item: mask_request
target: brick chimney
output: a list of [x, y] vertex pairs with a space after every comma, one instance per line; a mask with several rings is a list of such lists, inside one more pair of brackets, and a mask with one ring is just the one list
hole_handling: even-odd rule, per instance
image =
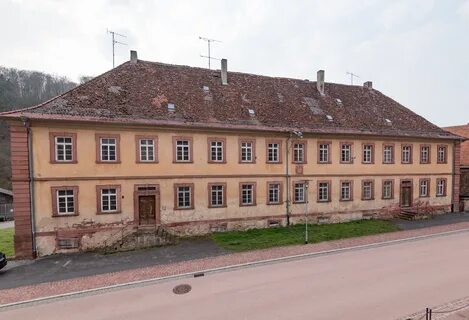
[[317, 72], [317, 80], [316, 85], [317, 83], [317, 89], [320, 94], [323, 95], [325, 94], [324, 88], [325, 78], [325, 72], [324, 70], [320, 70], [318, 71]]
[[363, 86], [367, 88], [371, 89], [373, 88], [372, 83], [372, 81], [368, 81], [364, 82]]
[[130, 53], [130, 62], [133, 63], [137, 63], [138, 58], [137, 53], [137, 51], [133, 50], [131, 50]]
[[222, 85], [226, 85], [228, 84], [227, 77], [227, 59], [221, 59], [221, 75]]

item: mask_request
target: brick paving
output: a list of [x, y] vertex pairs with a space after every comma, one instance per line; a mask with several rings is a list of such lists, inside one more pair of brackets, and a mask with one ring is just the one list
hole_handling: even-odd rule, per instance
[[382, 234], [338, 240], [313, 244], [282, 247], [238, 253], [227, 254], [220, 256], [193, 260], [111, 273], [40, 284], [9, 289], [0, 290], [0, 304], [5, 304], [37, 298], [120, 284], [135, 281], [194, 272], [233, 265], [284, 257], [301, 254], [312, 253], [369, 244], [401, 239], [469, 228], [469, 221], [460, 223], [412, 230], [408, 230]]

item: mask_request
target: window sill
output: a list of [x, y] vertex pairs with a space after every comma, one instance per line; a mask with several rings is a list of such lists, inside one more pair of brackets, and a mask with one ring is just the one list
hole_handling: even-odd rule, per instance
[[95, 214], [100, 215], [106, 215], [119, 214], [123, 212], [120, 210], [116, 211], [108, 212], [98, 212]]
[[283, 202], [269, 203], [269, 202], [265, 204], [269, 205], [283, 205]]
[[395, 198], [393, 197], [389, 197], [387, 198], [383, 197], [380, 199], [385, 200], [392, 200]]
[[240, 161], [237, 163], [242, 164], [256, 164], [256, 161]]
[[215, 161], [209, 160], [208, 163], [211, 164], [226, 164], [226, 161]]
[[120, 159], [119, 161], [103, 161], [99, 160], [95, 162], [98, 164], [119, 164], [121, 163]]
[[183, 208], [176, 207], [172, 210], [193, 210], [194, 208], [195, 207], [191, 207]]
[[79, 216], [79, 213], [75, 213], [73, 214], [54, 214], [51, 216], [55, 218], [66, 217]]
[[140, 160], [136, 161], [136, 163], [141, 164], [156, 164], [160, 162], [156, 160], [152, 161], [143, 161]]
[[214, 206], [210, 205], [207, 207], [210, 209], [214, 208], [212, 209], [221, 208], [227, 208], [227, 205]]
[[341, 199], [338, 201], [343, 202], [353, 202], [353, 199]]
[[191, 164], [193, 163], [192, 159], [191, 161], [173, 161], [173, 164]]
[[361, 198], [362, 201], [370, 201], [374, 200], [374, 198]]
[[317, 200], [317, 203], [327, 203], [331, 202], [331, 200]]
[[254, 203], [252, 204], [239, 204], [240, 207], [247, 207], [256, 206], [256, 204]]
[[75, 160], [73, 161], [50, 161], [50, 164], [76, 164], [79, 162]]

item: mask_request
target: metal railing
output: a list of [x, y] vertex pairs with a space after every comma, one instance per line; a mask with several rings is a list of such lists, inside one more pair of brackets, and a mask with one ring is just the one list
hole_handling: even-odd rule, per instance
[[0, 221], [6, 221], [13, 220], [13, 205], [10, 203], [6, 204], [0, 204]]

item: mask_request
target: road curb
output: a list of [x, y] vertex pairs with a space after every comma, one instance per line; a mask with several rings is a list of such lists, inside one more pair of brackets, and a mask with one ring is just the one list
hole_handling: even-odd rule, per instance
[[198, 277], [222, 272], [238, 270], [245, 268], [298, 260], [335, 254], [345, 252], [363, 250], [388, 246], [402, 243], [453, 235], [463, 233], [469, 232], [469, 228], [455, 230], [442, 232], [412, 237], [385, 241], [349, 247], [340, 248], [308, 253], [263, 260], [250, 262], [202, 270], [167, 276], [147, 279], [84, 290], [43, 297], [0, 305], [0, 312], [20, 307], [24, 307], [37, 304], [51, 302], [63, 299], [98, 294], [104, 292], [136, 287], [146, 285], [150, 285], [166, 281]]

